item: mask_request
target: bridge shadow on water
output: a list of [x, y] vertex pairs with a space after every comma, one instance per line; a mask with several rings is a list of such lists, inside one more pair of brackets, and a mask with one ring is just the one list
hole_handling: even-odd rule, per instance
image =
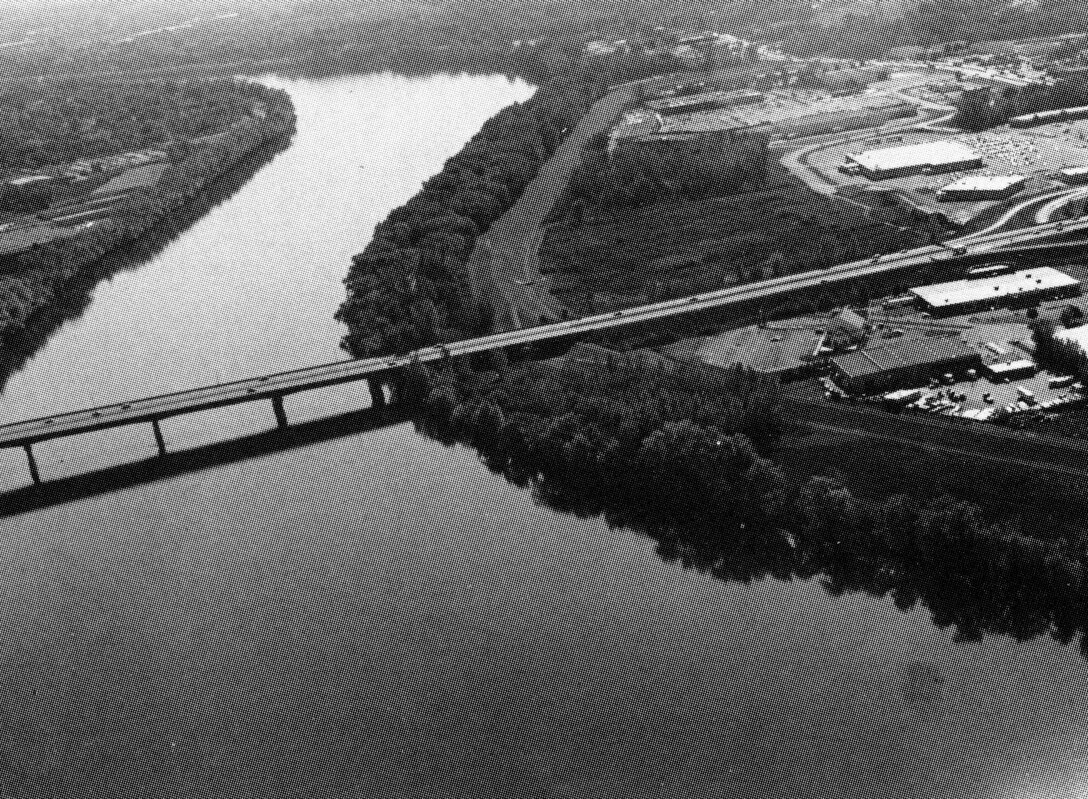
[[370, 408], [262, 432], [131, 462], [44, 482], [0, 494], [0, 518], [64, 504], [179, 475], [300, 448], [342, 437], [384, 429], [408, 421], [411, 415], [394, 407]]
[[285, 136], [262, 145], [238, 161], [231, 169], [210, 183], [185, 206], [170, 213], [147, 230], [140, 238], [109, 253], [57, 290], [53, 304], [33, 313], [24, 329], [0, 339], [0, 393], [8, 383], [49, 340], [54, 333], [67, 322], [79, 318], [89, 306], [93, 292], [98, 283], [122, 272], [137, 269], [162, 252], [173, 242], [213, 209], [230, 199], [258, 172], [289, 147], [292, 137]]

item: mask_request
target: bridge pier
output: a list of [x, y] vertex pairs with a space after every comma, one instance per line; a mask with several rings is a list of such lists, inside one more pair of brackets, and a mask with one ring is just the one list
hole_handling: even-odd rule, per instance
[[387, 402], [384, 392], [384, 385], [382, 381], [375, 378], [369, 378], [367, 381], [371, 397], [373, 408], [381, 408], [385, 406]]
[[281, 429], [287, 428], [289, 425], [284, 407], [282, 395], [274, 395], [271, 399], [278, 426]]
[[152, 419], [152, 424], [159, 455], [161, 457], [165, 456], [167, 453], [165, 441], [162, 433], [158, 419]]
[[27, 458], [30, 474], [35, 485], [40, 485], [42, 481], [31, 444], [25, 444], [24, 448]]

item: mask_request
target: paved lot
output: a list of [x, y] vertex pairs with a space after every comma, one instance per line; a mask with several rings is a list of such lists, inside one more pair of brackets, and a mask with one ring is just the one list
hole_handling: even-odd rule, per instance
[[[823, 178], [836, 185], [900, 191], [908, 195], [912, 201], [926, 208], [942, 211], [951, 218], [963, 223], [996, 206], [1002, 205], [1003, 201], [957, 202], [939, 202], [935, 195], [938, 189], [969, 174], [1021, 174], [1031, 178], [1026, 188], [1012, 198], [1012, 202], [1022, 201], [1033, 194], [1053, 188], [1066, 188], [1065, 184], [1048, 176], [1064, 167], [1088, 165], [1088, 142], [1082, 142], [1079, 137], [1083, 132], [1088, 139], [1088, 125], [1083, 130], [1069, 135], [1056, 133], [1042, 128], [1013, 131], [997, 129], [980, 133], [943, 136], [922, 132], [901, 133], [902, 141], [890, 141], [876, 134], [870, 143], [860, 142], [834, 145], [816, 150], [807, 156], [807, 163]], [[958, 140], [975, 149], [986, 162], [986, 167], [980, 170], [960, 171], [936, 175], [919, 175], [873, 182], [863, 176], [847, 176], [837, 171], [847, 154], [886, 147], [916, 144], [939, 140]]]

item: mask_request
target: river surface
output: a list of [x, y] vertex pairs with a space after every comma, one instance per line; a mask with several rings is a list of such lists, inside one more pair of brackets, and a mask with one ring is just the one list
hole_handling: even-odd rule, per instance
[[[1088, 795], [1088, 669], [1076, 646], [996, 637], [961, 644], [921, 606], [902, 612], [887, 598], [830, 595], [817, 580], [729, 583], [662, 561], [649, 538], [549, 509], [482, 466], [468, 449], [443, 446], [397, 424], [287, 450], [266, 452], [0, 519], [0, 796], [460, 797], [1015, 797], [1026, 799]], [[296, 140], [243, 187], [141, 267], [99, 285], [86, 312], [61, 327], [0, 395], [0, 419], [11, 420], [335, 359], [341, 330], [333, 320], [349, 260], [390, 208], [404, 201], [501, 106], [528, 96], [531, 87], [502, 78], [366, 76], [314, 82], [271, 79], [291, 92], [300, 115]], [[52, 479], [151, 456], [151, 431], [133, 427], [38, 447], [44, 476]], [[272, 410], [262, 404], [171, 421], [163, 426], [172, 450], [273, 427]], [[366, 405], [366, 390], [354, 388], [291, 398], [287, 414], [297, 421]], [[21, 452], [2, 460], [4, 489], [27, 483]]]

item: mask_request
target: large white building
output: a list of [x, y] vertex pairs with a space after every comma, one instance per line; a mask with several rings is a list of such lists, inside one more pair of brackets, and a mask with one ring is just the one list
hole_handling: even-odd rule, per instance
[[951, 201], [1003, 200], [1012, 196], [1023, 189], [1027, 180], [1026, 176], [1016, 175], [989, 176], [985, 175], [968, 175], [939, 189], [936, 194], [938, 200]]
[[876, 180], [926, 173], [936, 173], [972, 169], [984, 166], [984, 162], [974, 150], [961, 142], [942, 140], [916, 144], [870, 150], [856, 154], [847, 154], [846, 159], [848, 165], [856, 164], [860, 171], [871, 179]]
[[1080, 281], [1052, 267], [1036, 267], [1007, 274], [977, 279], [965, 279], [939, 284], [910, 288], [909, 292], [916, 297], [925, 308], [935, 314], [959, 314], [1017, 303], [1033, 303], [1045, 299], [1076, 296], [1080, 294]]

